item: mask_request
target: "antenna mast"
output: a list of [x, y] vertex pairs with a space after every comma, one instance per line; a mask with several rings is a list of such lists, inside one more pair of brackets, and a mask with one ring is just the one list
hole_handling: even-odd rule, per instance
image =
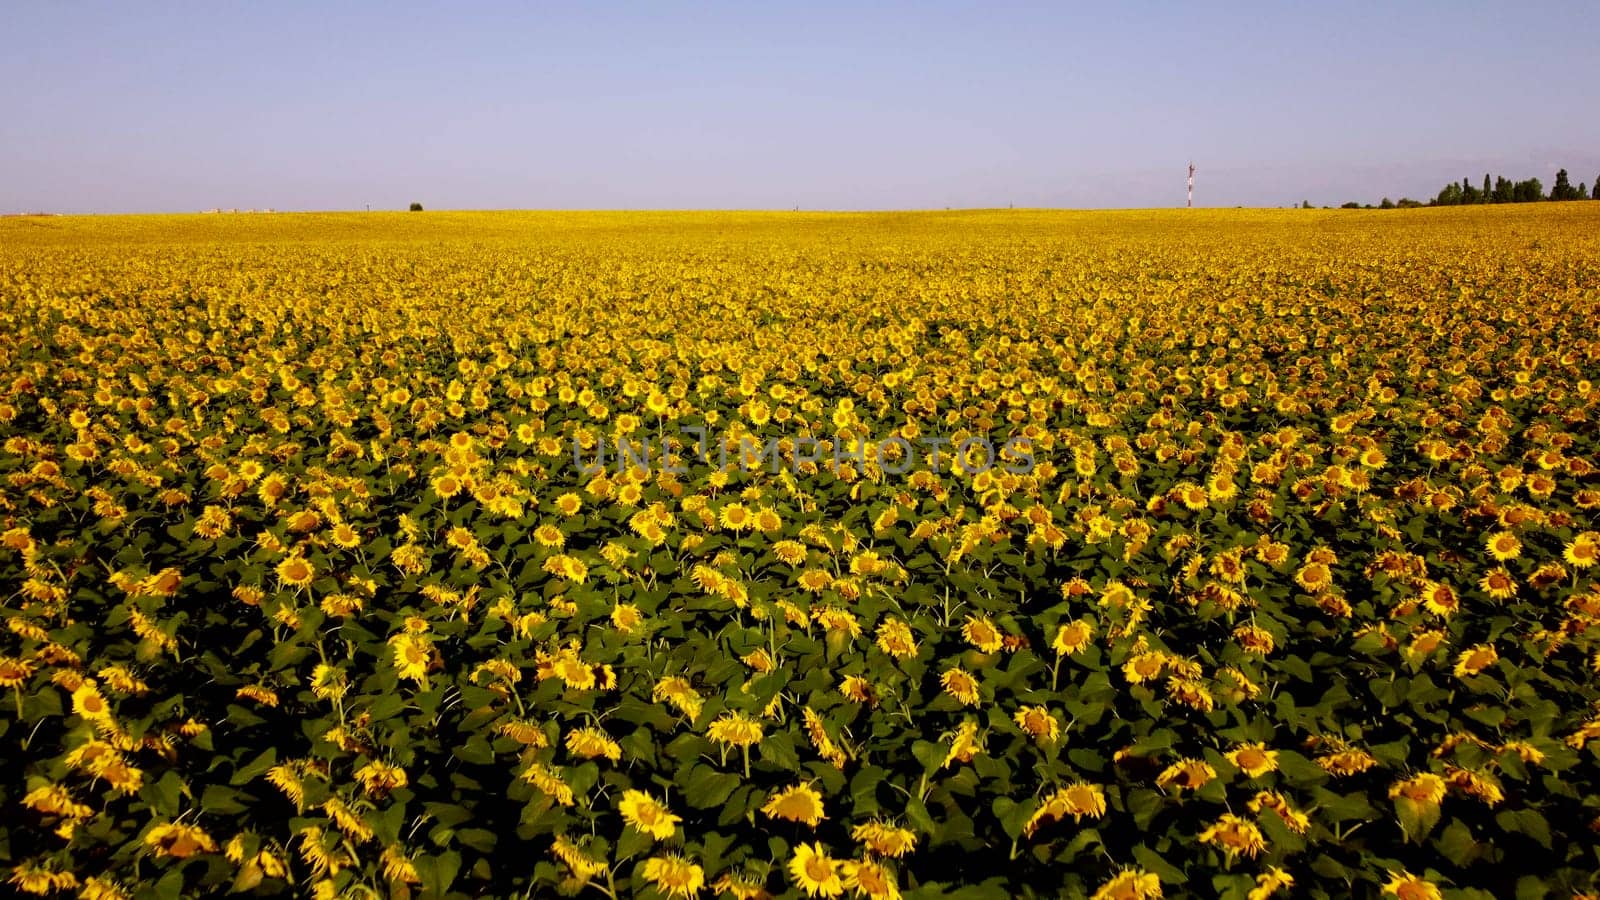
[[1197, 169], [1191, 161], [1188, 167], [1187, 192], [1187, 201], [1186, 208], [1192, 208], [1194, 181], [1194, 176]]

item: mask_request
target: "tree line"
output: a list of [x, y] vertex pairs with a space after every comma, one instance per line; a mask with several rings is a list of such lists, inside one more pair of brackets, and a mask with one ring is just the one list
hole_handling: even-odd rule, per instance
[[[1514, 181], [1498, 175], [1491, 182], [1491, 176], [1485, 172], [1480, 188], [1467, 178], [1445, 185], [1434, 198], [1425, 203], [1408, 198], [1402, 198], [1397, 202], [1384, 197], [1377, 208], [1385, 209], [1430, 206], [1443, 206], [1551, 201], [1600, 200], [1600, 175], [1596, 178], [1592, 189], [1583, 182], [1574, 187], [1570, 182], [1567, 170], [1563, 168], [1557, 172], [1554, 184], [1547, 195], [1540, 179], [1532, 178], [1520, 181]], [[1371, 204], [1347, 202], [1341, 208], [1373, 208]]]

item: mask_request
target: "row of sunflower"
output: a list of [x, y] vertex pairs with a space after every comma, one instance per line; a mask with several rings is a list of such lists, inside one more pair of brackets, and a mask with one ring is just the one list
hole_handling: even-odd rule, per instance
[[88, 898], [303, 894], [315, 896], [997, 897], [1592, 896], [1600, 825], [1600, 623], [1599, 258], [1595, 212], [1568, 208], [1431, 210], [1384, 218], [1338, 213], [970, 213], [922, 216], [525, 214], [0, 222], [0, 690], [2, 861], [16, 891]]

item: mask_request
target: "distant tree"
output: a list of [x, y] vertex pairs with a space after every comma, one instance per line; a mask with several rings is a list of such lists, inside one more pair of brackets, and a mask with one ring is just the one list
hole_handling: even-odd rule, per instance
[[1313, 208], [1309, 201], [1310, 200], [1303, 200], [1301, 206], [1302, 209], [1311, 209]]
[[1340, 209], [1359, 209], [1361, 205], [1355, 201], [1350, 201], [1341, 205]]
[[1461, 186], [1462, 203], [1467, 204], [1477, 204], [1480, 200], [1479, 193], [1476, 187], [1473, 186], [1467, 178], [1463, 178]]
[[1591, 199], [1600, 200], [1600, 176], [1598, 174], [1591, 190]]
[[409, 207], [409, 211], [414, 212], [418, 212], [423, 211], [423, 207], [421, 203], [417, 202], [412, 202]]
[[1444, 187], [1440, 192], [1435, 201], [1438, 205], [1444, 206], [1451, 205], [1459, 205], [1462, 201], [1462, 194], [1461, 185], [1452, 182]]
[[1576, 190], [1575, 199], [1581, 200], [1586, 199], [1589, 197], [1587, 186], [1581, 182]]
[[1424, 204], [1419, 201], [1409, 198], [1402, 197], [1396, 204], [1396, 208], [1406, 209], [1422, 207]]
[[1514, 183], [1502, 176], [1497, 176], [1495, 182], [1493, 193], [1493, 203], [1509, 203], [1514, 202]]
[[1383, 197], [1378, 208], [1381, 209], [1391, 209], [1395, 208], [1395, 204], [1387, 197]]
[[1490, 175], [1486, 172], [1483, 179], [1483, 183], [1479, 202], [1484, 203], [1488, 203], [1492, 202], [1492, 197]]
[[1544, 199], [1543, 186], [1539, 179], [1534, 178], [1516, 182], [1513, 188], [1513, 202], [1521, 203], [1526, 202], [1536, 202]]
[[1575, 192], [1570, 184], [1567, 171], [1563, 168], [1557, 171], [1555, 182], [1550, 191], [1550, 199], [1556, 201], [1562, 201], [1574, 199]]

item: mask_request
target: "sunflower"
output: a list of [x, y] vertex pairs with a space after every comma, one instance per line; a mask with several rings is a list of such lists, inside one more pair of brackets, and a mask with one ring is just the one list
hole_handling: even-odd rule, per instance
[[1313, 561], [1301, 567], [1294, 576], [1297, 584], [1308, 593], [1316, 594], [1330, 587], [1332, 583], [1331, 573], [1327, 564]]
[[743, 656], [739, 660], [759, 674], [770, 674], [778, 666], [766, 648], [758, 648]]
[[828, 855], [821, 843], [806, 844], [802, 843], [796, 847], [787, 868], [796, 885], [810, 897], [835, 897], [844, 893], [845, 885], [841, 876], [842, 864]]
[[740, 532], [752, 529], [755, 525], [755, 515], [746, 507], [739, 503], [729, 503], [720, 510], [717, 519], [719, 525], [724, 529], [729, 531]]
[[566, 749], [574, 755], [585, 759], [606, 758], [613, 762], [619, 761], [621, 756], [621, 746], [603, 731], [593, 727], [581, 727], [568, 732], [565, 742]]
[[962, 637], [980, 651], [986, 653], [993, 653], [999, 650], [1003, 642], [1003, 636], [987, 617], [967, 616], [961, 630]]
[[568, 868], [579, 882], [585, 882], [608, 869], [606, 861], [593, 858], [581, 847], [563, 834], [556, 837], [551, 848], [551, 853]]
[[140, 590], [144, 593], [158, 597], [171, 597], [176, 593], [183, 579], [182, 573], [176, 568], [168, 567], [145, 578], [140, 584]]
[[1600, 533], [1586, 531], [1577, 535], [1564, 546], [1563, 557], [1567, 563], [1580, 570], [1586, 570], [1596, 565], [1600, 558]]
[[73, 713], [92, 721], [109, 721], [112, 717], [111, 708], [93, 681], [86, 681], [72, 692], [71, 699]]
[[874, 855], [895, 858], [906, 856], [915, 848], [917, 837], [913, 831], [878, 820], [873, 820], [855, 826], [852, 830], [852, 838], [859, 843], [864, 844], [867, 850]]
[[94, 810], [87, 805], [76, 802], [71, 793], [63, 786], [56, 784], [47, 784], [30, 791], [22, 800], [22, 804], [42, 814], [68, 818], [86, 818], [94, 814]]
[[1507, 600], [1515, 596], [1517, 592], [1517, 582], [1510, 572], [1503, 567], [1496, 567], [1485, 574], [1478, 582], [1478, 587], [1491, 598], [1497, 600]]
[[1100, 818], [1105, 815], [1107, 807], [1103, 787], [1082, 782], [1077, 782], [1058, 790], [1044, 800], [1030, 818], [1024, 823], [1023, 835], [1030, 837], [1040, 828], [1071, 815], [1075, 823], [1085, 817]]
[[1500, 563], [1519, 557], [1522, 549], [1522, 544], [1515, 534], [1508, 531], [1501, 531], [1490, 535], [1486, 540], [1486, 547], [1491, 557]]
[[712, 740], [725, 746], [746, 747], [759, 743], [764, 735], [761, 723], [738, 712], [725, 712], [722, 716], [709, 724], [706, 735]]
[[1156, 783], [1163, 788], [1175, 786], [1181, 789], [1197, 790], [1217, 777], [1215, 769], [1206, 761], [1193, 758], [1181, 758], [1166, 768], [1157, 778]]
[[79, 900], [129, 900], [131, 894], [118, 883], [99, 877], [90, 877], [85, 879], [79, 894]]
[[330, 533], [330, 540], [337, 546], [343, 549], [353, 549], [361, 545], [361, 534], [348, 523], [340, 522], [333, 527]]
[[876, 643], [880, 650], [897, 659], [903, 659], [915, 656], [918, 651], [917, 643], [909, 625], [902, 620], [890, 618], [878, 626]]
[[184, 859], [203, 853], [217, 853], [218, 846], [212, 837], [196, 825], [165, 823], [151, 828], [146, 834], [143, 841], [157, 856]]
[[1261, 873], [1256, 876], [1256, 884], [1246, 895], [1246, 900], [1266, 900], [1282, 889], [1294, 887], [1295, 881], [1291, 874], [1284, 870], [1275, 866], [1270, 866], [1266, 872]]
[[652, 688], [652, 702], [666, 702], [683, 714], [691, 718], [697, 718], [704, 700], [688, 680], [680, 676], [664, 676]]
[[[951, 742], [951, 747], [940, 767], [945, 768], [957, 763], [970, 763], [983, 749], [983, 744], [980, 738], [977, 723], [969, 719], [962, 722], [948, 738]], [[1600, 730], [1600, 724], [1595, 727]]]
[[35, 664], [28, 660], [9, 656], [0, 656], [0, 688], [16, 688], [22, 686], [36, 671]]
[[326, 663], [320, 663], [313, 670], [309, 684], [314, 695], [322, 700], [335, 700], [343, 697], [348, 687], [347, 679], [343, 669]]
[[778, 512], [771, 507], [762, 507], [757, 511], [755, 519], [755, 528], [766, 534], [770, 534], [783, 530], [783, 521]]
[[669, 897], [677, 896], [686, 898], [698, 895], [705, 885], [704, 871], [701, 866], [675, 854], [651, 857], [643, 866], [643, 878]]
[[523, 781], [531, 785], [557, 803], [563, 806], [574, 806], [576, 798], [572, 788], [563, 778], [560, 771], [539, 762], [531, 762], [520, 776]]
[[1263, 538], [1255, 546], [1255, 555], [1258, 561], [1268, 566], [1279, 566], [1288, 560], [1290, 548], [1287, 544], [1275, 541], [1268, 538]]
[[98, 773], [98, 777], [105, 782], [116, 793], [122, 795], [130, 795], [138, 792], [144, 785], [144, 772], [120, 756], [106, 763]]
[[1315, 760], [1318, 765], [1330, 774], [1336, 776], [1347, 776], [1361, 773], [1378, 765], [1378, 761], [1367, 752], [1357, 749], [1345, 749], [1320, 757]]
[[761, 876], [751, 876], [744, 874], [724, 873], [711, 887], [717, 894], [729, 894], [736, 900], [771, 900], [772, 895], [765, 889], [765, 878]]
[[1459, 678], [1475, 677], [1499, 660], [1498, 654], [1493, 644], [1478, 644], [1459, 653], [1453, 672]]
[[1490, 773], [1465, 769], [1450, 765], [1446, 771], [1447, 780], [1451, 786], [1482, 802], [1491, 807], [1495, 806], [1504, 800], [1503, 788], [1496, 777]]
[[631, 634], [638, 630], [643, 622], [643, 615], [638, 606], [631, 604], [618, 604], [611, 610], [610, 619], [614, 627], [623, 634]]
[[1157, 651], [1135, 653], [1123, 664], [1122, 671], [1129, 684], [1141, 684], [1159, 677], [1168, 660], [1167, 654]]
[[545, 548], [560, 548], [565, 546], [565, 535], [556, 525], [545, 523], [535, 528], [532, 534], [536, 542]]
[[1233, 814], [1225, 814], [1200, 834], [1199, 839], [1201, 843], [1211, 844], [1220, 848], [1230, 857], [1241, 855], [1254, 858], [1266, 848], [1264, 836], [1255, 823]]
[[394, 662], [399, 678], [425, 684], [428, 671], [434, 660], [433, 645], [429, 639], [423, 636], [407, 632], [392, 638], [390, 642], [394, 657]]
[[1402, 798], [1421, 804], [1438, 805], [1443, 799], [1446, 793], [1447, 783], [1442, 777], [1431, 773], [1423, 773], [1408, 779], [1397, 781], [1391, 786], [1388, 796], [1393, 799]]
[[1264, 744], [1255, 743], [1242, 745], [1225, 755], [1229, 762], [1251, 778], [1258, 778], [1267, 773], [1278, 770], [1277, 751], [1266, 749]]
[[1168, 679], [1167, 686], [1169, 698], [1202, 712], [1211, 712], [1215, 707], [1215, 700], [1208, 687], [1199, 679], [1175, 676]]
[[1052, 646], [1058, 655], [1074, 655], [1088, 646], [1093, 637], [1093, 625], [1086, 620], [1080, 619], [1058, 627]]
[[315, 569], [310, 562], [300, 555], [289, 555], [276, 566], [276, 573], [281, 583], [300, 588], [308, 586], [315, 578]]
[[1045, 706], [1032, 705], [1020, 708], [1013, 717], [1018, 726], [1038, 743], [1042, 745], [1054, 742], [1058, 738], [1060, 731], [1060, 723]]
[[1509, 741], [1501, 745], [1500, 752], [1515, 752], [1523, 762], [1536, 765], [1542, 764], [1546, 757], [1545, 753], [1527, 742], [1521, 741]]
[[666, 806], [642, 791], [630, 789], [624, 791], [618, 810], [627, 825], [658, 840], [670, 839], [676, 832], [681, 818], [671, 813]]
[[1397, 873], [1390, 871], [1390, 879], [1382, 888], [1384, 894], [1391, 895], [1400, 900], [1443, 900], [1440, 889], [1420, 876], [1415, 876], [1403, 870]]
[[902, 896], [893, 873], [889, 868], [880, 862], [870, 859], [865, 859], [858, 861], [847, 861], [843, 863], [845, 887], [854, 891], [856, 896], [868, 898], [872, 900], [897, 900]]
[[1101, 885], [1092, 896], [1091, 900], [1159, 900], [1164, 896], [1159, 877], [1153, 873], [1134, 868], [1128, 868], [1123, 870]]
[[944, 672], [941, 677], [941, 683], [945, 691], [963, 705], [972, 706], [977, 705], [980, 701], [978, 680], [971, 674], [959, 667], [952, 667]]
[[78, 879], [72, 872], [58, 871], [28, 862], [14, 867], [8, 881], [22, 893], [38, 895], [46, 895], [58, 891], [69, 890], [79, 885]]
[[1568, 573], [1565, 567], [1560, 562], [1550, 561], [1539, 566], [1529, 577], [1529, 584], [1537, 590], [1545, 590], [1559, 584], [1567, 578]]
[[797, 581], [802, 589], [810, 593], [820, 593], [828, 588], [833, 582], [833, 578], [825, 571], [818, 569], [810, 569], [800, 573], [797, 577]]
[[353, 774], [355, 778], [370, 796], [381, 797], [396, 789], [408, 786], [408, 776], [404, 769], [376, 760], [372, 760]]
[[1460, 609], [1460, 598], [1448, 584], [1430, 581], [1424, 587], [1422, 593], [1423, 604], [1428, 610], [1436, 615], [1448, 618]]
[[802, 823], [813, 828], [825, 818], [821, 794], [808, 784], [797, 784], [772, 795], [760, 810], [767, 817]]
[[1234, 630], [1233, 637], [1246, 652], [1264, 656], [1271, 654], [1275, 647], [1275, 641], [1271, 633], [1264, 629], [1254, 625], [1241, 625]]

